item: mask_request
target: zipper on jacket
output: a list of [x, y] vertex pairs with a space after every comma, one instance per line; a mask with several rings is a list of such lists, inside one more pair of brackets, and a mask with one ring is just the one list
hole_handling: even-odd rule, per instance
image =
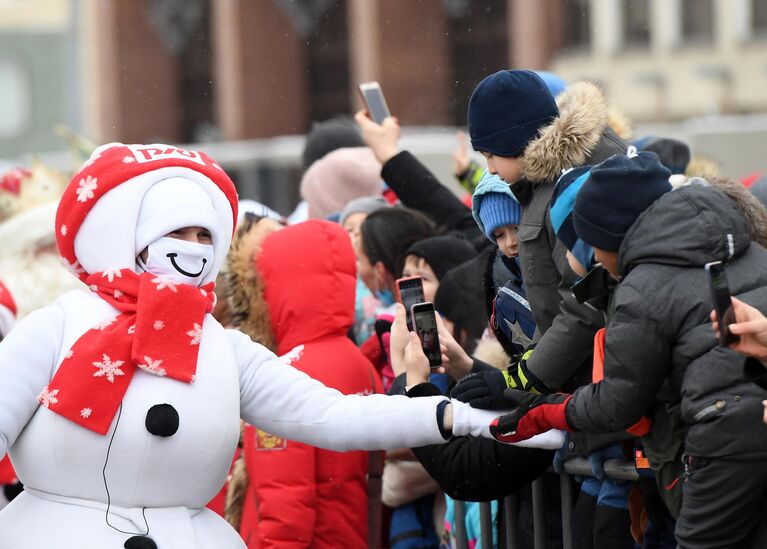
[[693, 416], [693, 419], [696, 423], [701, 421], [708, 416], [722, 410], [726, 407], [726, 402], [723, 400], [719, 400], [715, 402], [715, 403], [704, 408], [698, 412]]

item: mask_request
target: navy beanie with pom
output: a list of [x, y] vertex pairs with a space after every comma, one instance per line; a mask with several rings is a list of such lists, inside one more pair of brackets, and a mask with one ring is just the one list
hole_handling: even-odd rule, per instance
[[633, 146], [628, 155], [616, 154], [593, 168], [577, 195], [572, 213], [575, 230], [578, 236], [584, 241], [595, 248], [614, 252], [618, 251], [625, 235], [640, 215], [658, 199], [672, 188], [669, 179], [671, 173], [660, 161], [657, 155], [651, 152], [636, 153]]
[[503, 157], [518, 157], [522, 155], [528, 143], [536, 137], [540, 129], [558, 116], [559, 112], [554, 98], [542, 78], [530, 70], [501, 70], [483, 79], [474, 90], [470, 99], [468, 111], [468, 124], [472, 146], [476, 151], [484, 152]]

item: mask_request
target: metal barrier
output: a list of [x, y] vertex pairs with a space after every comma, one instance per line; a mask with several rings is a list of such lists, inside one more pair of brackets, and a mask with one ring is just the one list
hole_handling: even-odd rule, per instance
[[[563, 542], [564, 549], [573, 549], [571, 521], [575, 498], [575, 493], [572, 476], [590, 477], [594, 475], [586, 458], [573, 458], [564, 463], [564, 472], [560, 475], [560, 488]], [[546, 505], [542, 478], [538, 478], [532, 484], [533, 535], [535, 549], [547, 549], [546, 522]], [[519, 548], [517, 523], [519, 510], [519, 497], [517, 493], [504, 498], [502, 503], [505, 540], [505, 549], [515, 549]], [[615, 459], [607, 459], [603, 465], [606, 478], [613, 480], [632, 481], [638, 480], [638, 474], [633, 463]], [[493, 548], [493, 533], [496, 526], [493, 522], [490, 502], [480, 502], [481, 545], [484, 549]], [[465, 502], [455, 500], [455, 532], [457, 549], [468, 549], [465, 524]]]

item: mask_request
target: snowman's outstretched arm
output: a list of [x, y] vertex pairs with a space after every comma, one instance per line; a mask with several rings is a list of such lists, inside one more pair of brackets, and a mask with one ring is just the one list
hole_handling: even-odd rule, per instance
[[[437, 424], [437, 408], [446, 398], [442, 396], [415, 398], [400, 396], [372, 395], [367, 396], [345, 395], [324, 385], [292, 367], [279, 361], [276, 356], [238, 331], [229, 330], [230, 338], [234, 348], [240, 371], [241, 417], [247, 422], [275, 435], [335, 451], [387, 449], [421, 446], [446, 442]], [[488, 425], [495, 415], [460, 402], [453, 402], [453, 434], [461, 435], [489, 436]]]
[[[64, 328], [64, 313], [60, 306], [52, 305], [33, 312], [16, 325], [0, 344], [0, 459], [6, 453], [39, 407], [38, 397], [47, 386], [51, 378], [60, 353]], [[48, 398], [57, 398], [57, 395], [49, 395]]]

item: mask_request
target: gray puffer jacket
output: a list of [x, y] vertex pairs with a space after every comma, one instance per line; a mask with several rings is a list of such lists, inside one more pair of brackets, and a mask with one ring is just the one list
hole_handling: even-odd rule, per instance
[[703, 457], [734, 457], [747, 460], [767, 457], [767, 431], [762, 423], [762, 400], [767, 399], [767, 391], [746, 379], [743, 369], [745, 359], [733, 351], [717, 344], [709, 319], [712, 303], [704, 264], [719, 260], [727, 262], [726, 273], [732, 294], [762, 310], [767, 309], [767, 250], [751, 241], [748, 224], [731, 200], [718, 189], [693, 186], [669, 192], [644, 212], [626, 235], [620, 250], [621, 281], [614, 295], [606, 334], [604, 381], [577, 389], [567, 408], [567, 420], [574, 428], [589, 432], [617, 431], [631, 426], [644, 414], [651, 416], [659, 398], [669, 404], [681, 401], [681, 417], [686, 428], [685, 454]]
[[627, 145], [609, 126], [609, 105], [603, 93], [594, 83], [577, 82], [556, 98], [560, 114], [529, 143], [524, 154], [525, 178], [510, 187], [523, 209], [518, 231], [520, 262], [527, 295], [537, 324], [536, 348], [527, 365], [531, 373], [550, 388], [568, 390], [588, 382], [591, 377], [591, 363], [594, 333], [604, 325], [603, 315], [575, 301], [569, 288], [578, 280], [568, 265], [565, 246], [557, 239], [548, 212], [555, 185], [563, 170], [587, 164], [596, 164], [617, 153], [625, 153]]

